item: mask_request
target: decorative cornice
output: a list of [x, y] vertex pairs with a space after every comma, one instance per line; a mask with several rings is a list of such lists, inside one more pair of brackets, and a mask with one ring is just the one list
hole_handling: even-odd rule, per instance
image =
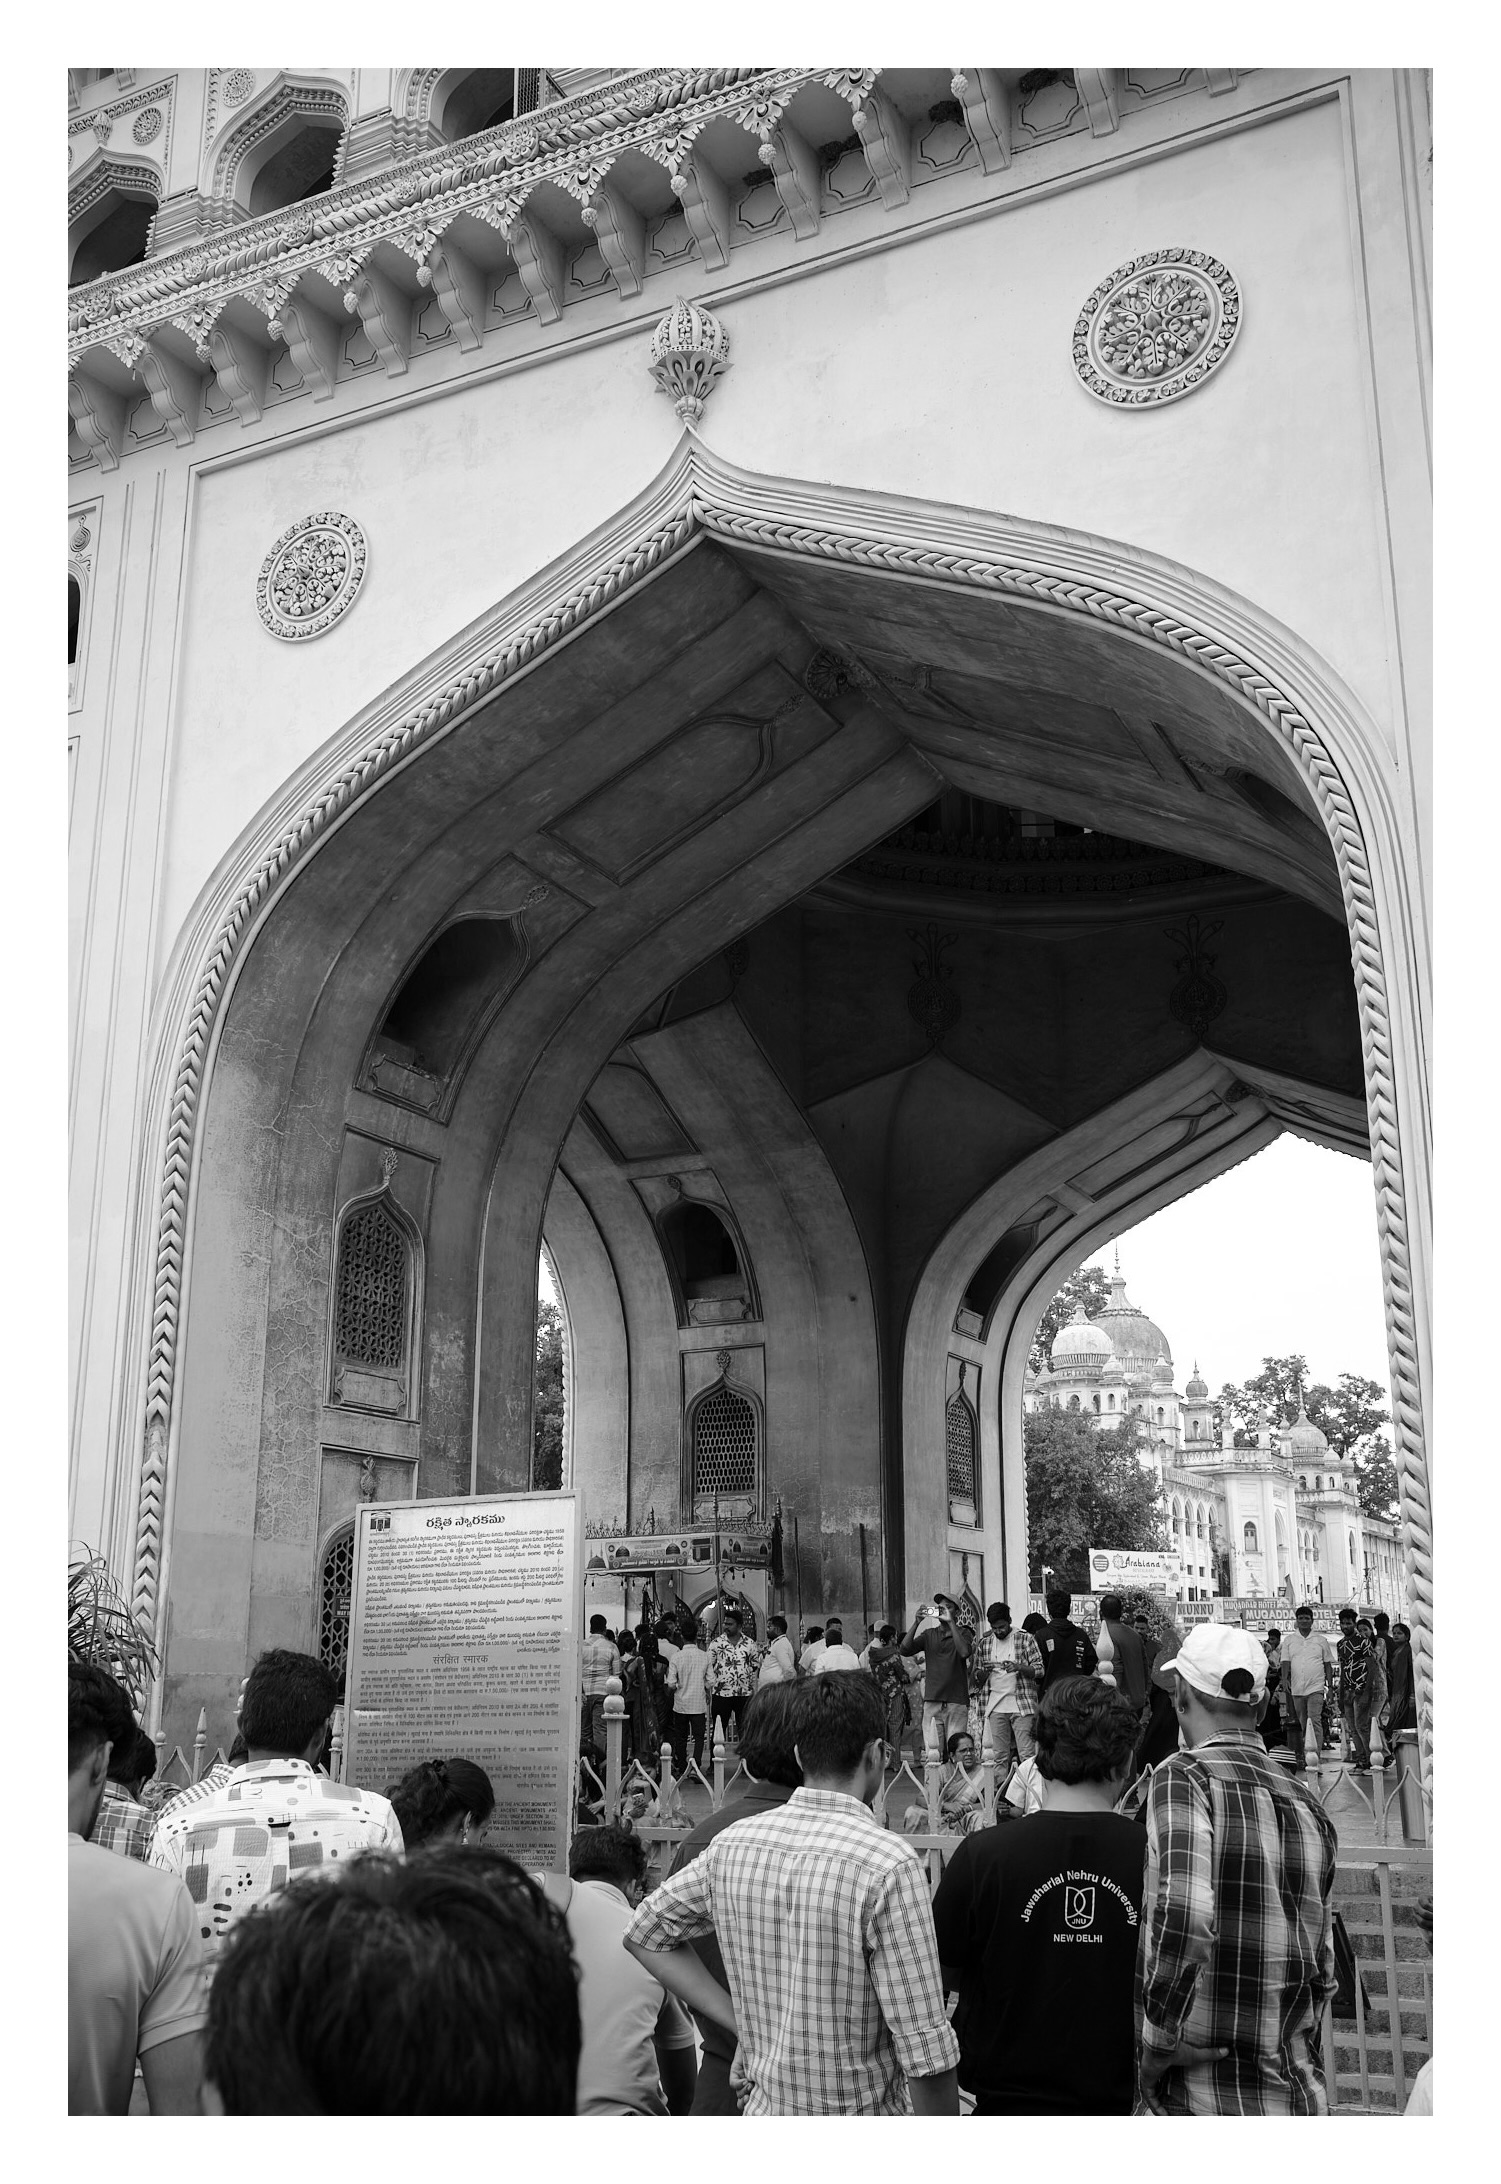
[[[579, 173], [581, 153], [606, 166], [632, 143], [654, 131], [642, 126], [686, 108], [696, 128], [733, 109], [747, 82], [783, 87], [787, 95], [813, 78], [806, 71], [742, 69], [648, 70], [463, 140], [413, 156], [375, 175], [338, 186], [315, 202], [241, 222], [226, 232], [188, 244], [88, 285], [70, 297], [69, 334], [74, 353], [117, 325], [154, 324], [179, 310], [189, 290], [229, 297], [275, 261], [277, 273], [311, 271], [338, 246], [367, 251], [422, 222], [485, 210], [500, 190], [513, 201], [512, 219], [539, 184]], [[91, 116], [70, 126], [91, 127]]]
[[1243, 602], [1172, 564], [1108, 542], [978, 513], [740, 472], [687, 435], [669, 465], [623, 516], [522, 594], [513, 618], [498, 617], [462, 652], [456, 647], [444, 680], [317, 784], [240, 871], [205, 934], [176, 1045], [156, 1206], [155, 1270], [132, 1581], [132, 1605], [148, 1629], [156, 1623], [191, 1168], [205, 1059], [236, 959], [268, 902], [339, 817], [394, 769], [700, 536], [753, 553], [812, 560], [1009, 599], [1116, 630], [1123, 640], [1166, 652], [1228, 690], [1274, 736], [1303, 774], [1334, 849], [1343, 894], [1364, 1052], [1370, 1145], [1386, 1295], [1394, 1438], [1425, 1760], [1431, 1737], [1433, 1537], [1391, 1015], [1373, 875], [1359, 815], [1314, 716], [1325, 715], [1355, 749], [1363, 735], [1354, 703], [1274, 625], [1249, 614]]

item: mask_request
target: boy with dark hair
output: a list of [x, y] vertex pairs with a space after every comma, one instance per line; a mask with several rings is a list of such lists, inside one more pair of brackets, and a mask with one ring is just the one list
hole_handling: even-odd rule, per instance
[[315, 1773], [337, 1695], [335, 1679], [320, 1660], [285, 1649], [273, 1649], [259, 1657], [243, 1689], [240, 1724], [249, 1756], [211, 1797], [189, 1804], [175, 1803], [160, 1814], [149, 1848], [149, 1862], [183, 1878], [199, 1909], [201, 1934], [210, 1973], [231, 1927], [246, 1911], [302, 1872], [339, 1870], [357, 1851], [369, 1848], [403, 1850], [401, 1829], [387, 1798], [330, 1780]]
[[116, 1681], [93, 1665], [70, 1659], [68, 1674], [68, 1932], [69, 2114], [127, 2115], [138, 2057], [151, 2114], [191, 2114], [197, 2112], [206, 2008], [201, 1949], [193, 1903], [181, 1882], [86, 1840], [98, 1810], [116, 1727], [131, 1718], [128, 1700]]
[[648, 1845], [626, 1822], [579, 1828], [570, 1847], [569, 1877], [546, 1873], [537, 1877], [552, 1902], [564, 1913], [578, 1970], [581, 2040], [577, 2076], [577, 2114], [662, 2116], [688, 2113], [693, 2103], [696, 2073], [693, 2028], [682, 2006], [621, 1947], [634, 1910], [645, 1894], [648, 1872]]
[[[1145, 1847], [1142, 1827], [1114, 1811], [1129, 1776], [1140, 1716], [1125, 1696], [1090, 1677], [1064, 1677], [1044, 1693], [1035, 1720], [1037, 1770], [1047, 1785], [1045, 1808], [1009, 1826], [970, 1835], [955, 1849], [936, 1894], [934, 1918], [947, 1985], [959, 1991], [954, 2021], [960, 2044], [960, 2074], [980, 2114], [1129, 2114], [1135, 2097], [1133, 1990]], [[1087, 2042], [1075, 2042], [1064, 2029], [1087, 2027]]]
[[210, 2003], [204, 2111], [215, 2115], [573, 2114], [580, 2039], [575, 1973], [564, 1922], [537, 1885], [508, 1858], [481, 1846], [426, 1847], [409, 1861], [371, 1853], [350, 1862], [335, 1888], [294, 1881], [272, 1908], [240, 1921], [222, 1957]]
[[925, 1746], [935, 1744], [941, 1752], [951, 1735], [967, 1727], [969, 1708], [968, 1667], [974, 1635], [959, 1619], [956, 1603], [946, 1594], [934, 1592], [932, 1607], [923, 1604], [907, 1637], [900, 1641], [898, 1652], [908, 1658], [923, 1658], [923, 1736]]
[[1088, 1634], [1071, 1621], [1072, 1596], [1067, 1590], [1054, 1588], [1044, 1594], [1048, 1620], [1037, 1638], [1046, 1671], [1044, 1690], [1068, 1676], [1092, 1674], [1097, 1664], [1096, 1649]]
[[[638, 1909], [625, 1944], [671, 1992], [739, 2036], [732, 2076], [744, 2114], [957, 2114], [956, 2043], [946, 2020], [924, 1869], [910, 1848], [878, 1824], [870, 1808], [883, 1777], [885, 1710], [873, 1678], [858, 1670], [815, 1675], [795, 1688], [794, 1752], [805, 1779], [784, 1806], [725, 1827], [691, 1864], [671, 1876]], [[723, 1952], [728, 1992], [685, 1944], [713, 1930]]]
[[107, 1776], [90, 1840], [117, 1855], [145, 1861], [154, 1817], [137, 1795], [141, 1783], [156, 1773], [156, 1753], [154, 1743], [137, 1724], [123, 1689], [116, 1685], [120, 1710], [114, 1731]]

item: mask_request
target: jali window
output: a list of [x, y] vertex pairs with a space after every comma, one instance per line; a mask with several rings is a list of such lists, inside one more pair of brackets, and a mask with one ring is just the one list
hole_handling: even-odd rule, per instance
[[354, 1548], [353, 1526], [341, 1531], [330, 1543], [325, 1553], [320, 1574], [318, 1640], [319, 1658], [343, 1686], [346, 1673], [350, 1625]]
[[375, 1370], [399, 1371], [404, 1367], [407, 1333], [408, 1246], [398, 1225], [384, 1204], [377, 1202], [359, 1209], [346, 1221], [341, 1232], [335, 1306], [335, 1354], [342, 1360]]
[[693, 1413], [692, 1434], [693, 1495], [695, 1499], [717, 1493], [722, 1496], [753, 1494], [756, 1490], [756, 1418], [752, 1403], [723, 1385], [706, 1396]]
[[973, 1410], [963, 1393], [955, 1393], [946, 1406], [946, 1458], [948, 1490], [952, 1517], [954, 1503], [968, 1504], [973, 1514], [967, 1521], [978, 1521], [978, 1481], [976, 1457], [976, 1422]]

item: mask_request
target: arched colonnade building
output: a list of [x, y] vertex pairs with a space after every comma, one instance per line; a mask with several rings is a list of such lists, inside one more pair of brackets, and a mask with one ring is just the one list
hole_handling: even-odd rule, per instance
[[[1027, 1584], [1022, 1395], [1030, 1334], [1061, 1276], [1106, 1239], [1290, 1130], [1371, 1160], [1386, 1279], [1405, 1548], [1419, 1621], [1429, 1604], [1425, 463], [1426, 83], [1405, 73], [937, 70], [549, 72], [536, 111], [413, 147], [392, 71], [341, 76], [345, 170], [290, 210], [219, 217], [211, 166], [167, 181], [177, 227], [70, 296], [73, 855], [73, 1532], [104, 1544], [163, 1640], [169, 1720], [225, 1707], [260, 1646], [313, 1643], [357, 1500], [504, 1490], [529, 1481], [535, 1270], [549, 1253], [568, 1317], [567, 1475], [601, 1522], [687, 1524], [715, 1492], [754, 1520], [797, 1517], [804, 1613], [861, 1608], [899, 1616], [936, 1583], [1018, 1598]], [[229, 93], [217, 71], [152, 79], [174, 131], [206, 131]], [[81, 89], [77, 119], [128, 99], [109, 78]]]

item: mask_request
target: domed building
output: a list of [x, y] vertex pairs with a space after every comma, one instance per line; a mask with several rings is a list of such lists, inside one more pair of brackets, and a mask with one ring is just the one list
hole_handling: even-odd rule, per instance
[[1170, 1541], [1181, 1562], [1180, 1600], [1199, 1603], [1225, 1591], [1254, 1610], [1256, 1602], [1303, 1600], [1402, 1610], [1402, 1558], [1396, 1524], [1368, 1517], [1361, 1508], [1354, 1464], [1334, 1451], [1301, 1402], [1293, 1424], [1280, 1428], [1261, 1417], [1255, 1447], [1236, 1448], [1232, 1421], [1217, 1429], [1214, 1403], [1197, 1361], [1181, 1396], [1176, 1388], [1167, 1333], [1129, 1299], [1117, 1252], [1107, 1305], [1092, 1319], [1080, 1304], [1052, 1341], [1045, 1370], [1028, 1375], [1023, 1402], [1029, 1413], [1049, 1405], [1079, 1411], [1104, 1427], [1133, 1421], [1140, 1460], [1160, 1481]]

